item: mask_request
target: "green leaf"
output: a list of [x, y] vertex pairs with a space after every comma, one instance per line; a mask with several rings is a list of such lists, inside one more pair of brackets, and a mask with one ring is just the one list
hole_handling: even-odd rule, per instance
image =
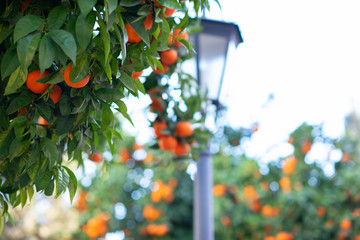
[[5, 222], [4, 218], [5, 220], [5, 216], [0, 216], [0, 236], [2, 233], [4, 228]]
[[52, 178], [52, 175], [50, 171], [46, 171], [45, 173], [40, 174], [40, 173], [36, 176], [35, 183], [36, 189], [38, 193], [41, 189], [42, 190], [48, 185]]
[[74, 64], [75, 66], [76, 62], [76, 56], [77, 48], [75, 40], [72, 34], [64, 30], [60, 29], [58, 30], [53, 30], [49, 32], [49, 35], [51, 38], [63, 51], [71, 60]]
[[5, 89], [4, 95], [8, 95], [14, 93], [26, 82], [27, 72], [26, 70], [25, 72], [21, 69], [20, 65], [10, 76], [10, 78], [7, 85]]
[[20, 198], [22, 209], [25, 205], [27, 200], [27, 191], [24, 189], [20, 189]]
[[69, 115], [71, 111], [70, 106], [71, 101], [70, 97], [64, 94], [61, 97], [61, 98], [59, 102], [59, 106], [61, 115], [66, 116], [64, 115]]
[[28, 189], [28, 197], [29, 201], [31, 201], [34, 194], [34, 190], [32, 186], [31, 185]]
[[37, 33], [29, 35], [28, 36], [19, 40], [17, 47], [17, 53], [20, 64], [23, 70], [27, 69], [31, 63], [32, 61], [39, 44], [41, 37], [41, 33]]
[[97, 1], [98, 0], [77, 0], [77, 2], [81, 11], [81, 12], [84, 16], [88, 16], [87, 15], [93, 8]]
[[70, 201], [72, 202], [76, 192], [77, 188], [77, 180], [75, 175], [68, 167], [64, 166], [62, 166], [67, 172], [69, 174], [70, 180], [68, 186], [69, 191], [70, 195]]
[[120, 5], [126, 7], [130, 7], [138, 5], [141, 1], [142, 3], [142, 0], [120, 0]]
[[51, 10], [47, 18], [47, 22], [48, 30], [53, 30], [61, 28], [61, 26], [65, 23], [67, 16], [69, 12], [67, 8], [61, 5], [58, 6], [52, 9]]
[[10, 35], [13, 33], [13, 29], [7, 29], [9, 30], [2, 31], [0, 34], [0, 44]]
[[181, 8], [181, 4], [176, 0], [157, 0], [158, 4], [171, 9], [179, 9]]
[[2, 79], [4, 79], [9, 76], [18, 68], [20, 64], [18, 59], [15, 45], [14, 45], [7, 49], [7, 50], [3, 58], [2, 57], [1, 70]]
[[40, 79], [35, 82], [37, 82], [51, 84], [56, 84], [64, 81], [64, 74], [65, 68], [61, 68], [58, 72], [53, 72], [48, 75], [47, 76]]
[[56, 56], [56, 51], [55, 46], [52, 40], [46, 35], [44, 35], [41, 40], [39, 48], [39, 63], [41, 74], [43, 73], [45, 69], [49, 68], [52, 64]]
[[138, 89], [138, 90], [144, 94], [146, 94], [146, 90], [145, 90], [144, 86], [139, 79], [135, 79], [134, 82]]
[[149, 48], [150, 46], [150, 40], [149, 35], [143, 23], [144, 22], [139, 21], [135, 21], [138, 19], [133, 19], [133, 21], [128, 23], [130, 24], [130, 25], [138, 35], [145, 43]]
[[74, 83], [78, 83], [79, 82], [89, 75], [90, 70], [89, 68], [88, 55], [85, 53], [79, 56], [78, 57], [76, 61], [79, 63], [75, 66], [71, 66], [71, 68], [69, 78], [70, 82]]
[[76, 30], [76, 37], [78, 42], [81, 49], [85, 51], [91, 41], [93, 33], [93, 29], [96, 19], [96, 14], [93, 12], [86, 17], [86, 18], [82, 15], [80, 14], [77, 19], [75, 28]]
[[10, 104], [5, 113], [9, 115], [15, 112], [20, 110], [21, 108], [26, 106], [32, 102], [35, 98], [35, 95], [30, 93], [29, 91], [23, 91], [20, 95], [15, 98], [11, 100]]
[[31, 179], [27, 173], [26, 172], [22, 174], [19, 178], [19, 182], [20, 188], [24, 188], [25, 187], [30, 183]]
[[98, 23], [100, 27], [100, 35], [103, 41], [104, 46], [104, 60], [105, 64], [108, 64], [110, 49], [110, 37], [105, 24], [99, 16], [98, 17]]
[[51, 107], [45, 103], [43, 102], [42, 102], [38, 104], [37, 103], [36, 108], [37, 110], [42, 117], [49, 122], [52, 122], [53, 120], [53, 111]]
[[69, 183], [69, 175], [63, 170], [59, 168], [56, 180], [56, 199], [62, 193], [65, 191]]
[[134, 126], [134, 125], [130, 117], [127, 112], [127, 107], [125, 103], [123, 101], [120, 100], [115, 102], [118, 106], [120, 108], [115, 109], [118, 111]]
[[54, 190], [54, 181], [50, 181], [46, 187], [44, 192], [46, 196], [51, 196], [53, 194]]
[[14, 30], [14, 41], [15, 43], [20, 39], [39, 28], [43, 21], [39, 16], [31, 15], [27, 15], [23, 17], [16, 23]]
[[75, 115], [70, 115], [66, 116], [59, 116], [59, 117], [57, 121], [56, 128], [56, 133], [57, 135], [61, 135], [68, 132], [73, 128], [76, 117]]
[[109, 15], [114, 11], [116, 10], [118, 4], [118, 0], [105, 0], [105, 5], [106, 3], [108, 13]]
[[113, 124], [114, 118], [114, 116], [112, 111], [111, 110], [110, 106], [103, 104], [102, 109], [102, 118], [100, 131], [103, 131], [107, 129], [112, 122]]
[[14, 117], [13, 121], [12, 121], [10, 126], [14, 128], [14, 130], [16, 138], [21, 138], [26, 127], [27, 127], [27, 123], [28, 119], [23, 115], [20, 115], [15, 118]]
[[120, 99], [125, 97], [123, 93], [120, 89], [108, 88], [102, 88], [100, 89], [95, 91], [95, 95], [101, 99], [107, 101], [116, 101]]
[[49, 162], [49, 169], [53, 168], [57, 159], [57, 148], [56, 144], [49, 139], [47, 138], [41, 138], [40, 145], [41, 143], [41, 149], [44, 154], [47, 158]]
[[126, 86], [124, 87], [126, 87], [132, 91], [135, 91], [134, 81], [131, 76], [130, 76], [123, 71], [121, 71], [120, 81]]
[[40, 161], [40, 145], [36, 143], [34, 148], [32, 149], [29, 160], [27, 163], [26, 167], [27, 169], [31, 167], [36, 163]]
[[127, 48], [126, 44], [128, 40], [128, 36], [126, 32], [125, 25], [123, 20], [121, 14], [116, 14], [116, 18], [118, 22], [118, 26], [115, 25], [115, 32], [118, 36], [119, 40], [121, 43], [121, 50], [122, 48], [121, 54], [122, 58], [122, 62], [123, 64], [126, 58]]

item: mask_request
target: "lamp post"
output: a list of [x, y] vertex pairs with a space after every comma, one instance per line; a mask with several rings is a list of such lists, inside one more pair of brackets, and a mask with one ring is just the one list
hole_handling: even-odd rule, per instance
[[[207, 90], [207, 98], [216, 106], [216, 113], [222, 106], [220, 102], [221, 88], [225, 71], [226, 61], [230, 44], [234, 43], [236, 46], [243, 41], [238, 26], [234, 24], [205, 19], [201, 20], [202, 31], [194, 36], [195, 50], [197, 53], [196, 58], [197, 74], [198, 84], [202, 90]], [[197, 172], [195, 176], [194, 195], [194, 240], [214, 240], [213, 202], [213, 198], [212, 189], [213, 185], [212, 170], [212, 160], [209, 148], [200, 152], [200, 157], [197, 166]]]

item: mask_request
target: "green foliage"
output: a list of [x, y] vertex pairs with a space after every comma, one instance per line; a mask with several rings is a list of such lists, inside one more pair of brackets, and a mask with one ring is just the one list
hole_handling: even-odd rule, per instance
[[[34, 0], [26, 4], [15, 1], [0, 1], [0, 50], [1, 54], [0, 111], [0, 173], [2, 177], [0, 188], [2, 202], [1, 209], [6, 216], [8, 203], [13, 206], [24, 205], [31, 197], [34, 185], [37, 191], [41, 191], [48, 195], [58, 196], [68, 188], [73, 198], [77, 186], [74, 174], [64, 166], [69, 161], [76, 161], [79, 166], [83, 164], [82, 153], [92, 153], [99, 149], [103, 149], [106, 142], [110, 144], [110, 149], [114, 154], [113, 138], [122, 136], [114, 126], [114, 110], [118, 110], [124, 117], [131, 121], [125, 104], [121, 99], [130, 95], [138, 97], [140, 92], [145, 93], [145, 88], [141, 81], [132, 79], [131, 74], [134, 69], [139, 71], [159, 64], [159, 51], [165, 50], [164, 39], [168, 39], [171, 30], [177, 27], [178, 18], [163, 16], [164, 10], [151, 1], [146, 0], [144, 5], [138, 5], [141, 1], [108, 0], [104, 1], [86, 0], [64, 0], [48, 1]], [[49, 96], [52, 90], [47, 90], [41, 94], [32, 93], [25, 84], [28, 74], [36, 70], [47, 71], [49, 75], [36, 81], [50, 85], [57, 84], [62, 90], [60, 102], [55, 104]], [[65, 69], [72, 65], [69, 78], [71, 83], [77, 83], [89, 75], [91, 81], [83, 88], [71, 88], [64, 81]], [[128, 42], [128, 35], [124, 24], [130, 24], [143, 41], [135, 44]], [[166, 7], [173, 7], [187, 15], [186, 2], [160, 1]], [[144, 27], [144, 19], [142, 14], [150, 9], [154, 19], [152, 28], [148, 31]], [[38, 124], [38, 117], [43, 117], [50, 124], [44, 127]], [[131, 61], [135, 66], [129, 67]], [[184, 43], [187, 48], [191, 45]]]

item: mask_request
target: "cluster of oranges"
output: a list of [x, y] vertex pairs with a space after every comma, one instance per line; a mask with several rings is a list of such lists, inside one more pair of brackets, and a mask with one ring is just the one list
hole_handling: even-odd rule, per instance
[[90, 238], [97, 238], [103, 236], [107, 233], [108, 229], [107, 227], [107, 223], [109, 219], [109, 217], [107, 214], [103, 213], [101, 213], [90, 219], [88, 221], [82, 228], [82, 231]]
[[155, 203], [159, 203], [162, 199], [167, 203], [171, 203], [174, 199], [173, 191], [174, 189], [177, 185], [177, 181], [176, 179], [172, 179], [167, 183], [169, 184], [166, 184], [162, 181], [155, 181], [153, 187], [152, 192], [150, 196], [151, 200]]
[[154, 221], [158, 219], [161, 215], [161, 210], [154, 208], [151, 204], [147, 204], [143, 209], [143, 213], [142, 211], [144, 218], [148, 221]]
[[[131, 148], [129, 148], [125, 146], [119, 149], [119, 161], [122, 163], [127, 163], [132, 157], [133, 152], [138, 151], [136, 150], [144, 149], [144, 146], [136, 143], [137, 142], [134, 142]], [[149, 152], [146, 152], [146, 156], [145, 157], [142, 161], [143, 163], [147, 164], [151, 163], [153, 159], [153, 155]]]
[[152, 236], [163, 236], [167, 234], [169, 230], [168, 226], [165, 224], [150, 224], [146, 226], [145, 226], [140, 229], [140, 235], [145, 236], [149, 235]]

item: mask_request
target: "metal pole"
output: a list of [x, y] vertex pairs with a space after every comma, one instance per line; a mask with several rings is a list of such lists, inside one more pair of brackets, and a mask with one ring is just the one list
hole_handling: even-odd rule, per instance
[[213, 185], [212, 160], [211, 155], [209, 149], [200, 152], [200, 158], [197, 164], [197, 172], [195, 176], [194, 189], [194, 240], [214, 240], [214, 231], [213, 208], [213, 198], [212, 189]]

